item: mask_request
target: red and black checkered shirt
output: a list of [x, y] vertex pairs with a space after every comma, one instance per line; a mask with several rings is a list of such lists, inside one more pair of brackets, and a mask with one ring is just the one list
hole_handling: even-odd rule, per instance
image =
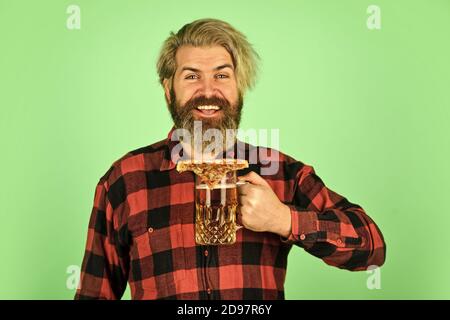
[[[214, 246], [196, 245], [194, 238], [194, 176], [192, 172], [178, 173], [171, 159], [171, 152], [175, 143], [170, 138], [171, 130], [167, 139], [131, 152], [115, 162], [98, 183], [88, 229], [86, 249], [82, 265], [80, 284], [75, 299], [120, 299], [129, 283], [132, 299], [284, 299], [284, 286], [288, 255], [293, 243], [330, 265], [349, 270], [364, 270], [370, 265], [380, 266], [384, 263], [386, 250], [382, 234], [371, 218], [357, 205], [327, 188], [311, 167], [280, 152], [278, 172], [272, 175], [263, 176], [282, 202], [291, 207], [292, 233], [286, 240], [270, 232], [254, 232], [244, 228], [237, 231], [236, 243], [232, 245]], [[251, 163], [248, 169], [238, 171], [238, 176], [253, 171], [259, 174], [262, 166], [259, 158], [257, 163]], [[245, 144], [245, 157], [261, 148]]]

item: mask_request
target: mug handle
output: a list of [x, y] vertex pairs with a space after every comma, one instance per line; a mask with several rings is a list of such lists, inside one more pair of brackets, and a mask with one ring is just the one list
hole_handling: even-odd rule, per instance
[[[236, 186], [245, 185], [245, 184], [249, 184], [249, 182], [247, 181], [242, 181], [240, 180], [236, 182]], [[236, 224], [236, 231], [240, 229], [244, 228], [244, 226]], [[236, 210], [239, 210], [239, 206], [238, 209]]]

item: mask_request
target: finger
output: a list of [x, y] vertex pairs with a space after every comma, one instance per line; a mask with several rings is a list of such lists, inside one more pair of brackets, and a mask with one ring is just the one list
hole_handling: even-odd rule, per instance
[[244, 205], [240, 205], [238, 206], [237, 215], [237, 220], [238, 224], [242, 225], [242, 226], [246, 227], [245, 222], [247, 216], [247, 220], [248, 218], [248, 207]]
[[251, 184], [265, 186], [269, 186], [269, 185], [266, 180], [259, 175], [253, 171], [251, 171], [245, 175], [237, 177], [241, 181], [247, 181], [251, 183]]
[[262, 187], [260, 186], [249, 184], [248, 183], [247, 187], [239, 191], [238, 192], [238, 197], [246, 197], [247, 199], [258, 198], [260, 194], [260, 192], [259, 192]]
[[236, 222], [237, 224], [242, 226], [242, 219], [241, 206], [238, 206], [238, 209], [236, 213]]
[[240, 205], [244, 205], [249, 203], [249, 197], [245, 195], [239, 195], [238, 198], [238, 204]]
[[242, 184], [237, 186], [237, 190], [239, 195], [244, 195], [248, 194], [250, 189], [252, 186], [251, 184], [247, 183], [246, 184]]

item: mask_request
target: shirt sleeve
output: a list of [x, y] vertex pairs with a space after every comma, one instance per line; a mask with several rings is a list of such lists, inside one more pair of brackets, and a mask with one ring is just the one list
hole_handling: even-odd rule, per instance
[[119, 232], [115, 226], [112, 207], [108, 200], [107, 191], [107, 182], [101, 178], [96, 187], [93, 207], [90, 218], [85, 251], [81, 269], [79, 285], [75, 297], [76, 300], [92, 299], [120, 299], [126, 288], [129, 269], [129, 259], [128, 252], [125, 245], [120, 241]]
[[313, 168], [305, 165], [297, 172], [293, 202], [288, 205], [291, 212], [291, 219], [292, 231], [288, 238], [282, 238], [283, 242], [297, 245], [304, 248], [307, 252], [321, 259], [329, 265], [353, 271], [366, 270], [370, 265], [380, 266], [385, 262], [386, 247], [382, 233], [374, 222], [361, 207], [350, 202], [344, 197], [326, 187], [322, 181], [315, 173]]

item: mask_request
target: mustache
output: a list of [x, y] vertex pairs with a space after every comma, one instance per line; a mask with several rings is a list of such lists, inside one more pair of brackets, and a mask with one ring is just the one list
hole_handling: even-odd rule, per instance
[[194, 109], [199, 106], [206, 105], [213, 105], [221, 107], [221, 109], [226, 109], [230, 108], [230, 104], [228, 100], [223, 98], [213, 96], [215, 97], [198, 96], [189, 100], [185, 103], [185, 109], [190, 110]]

